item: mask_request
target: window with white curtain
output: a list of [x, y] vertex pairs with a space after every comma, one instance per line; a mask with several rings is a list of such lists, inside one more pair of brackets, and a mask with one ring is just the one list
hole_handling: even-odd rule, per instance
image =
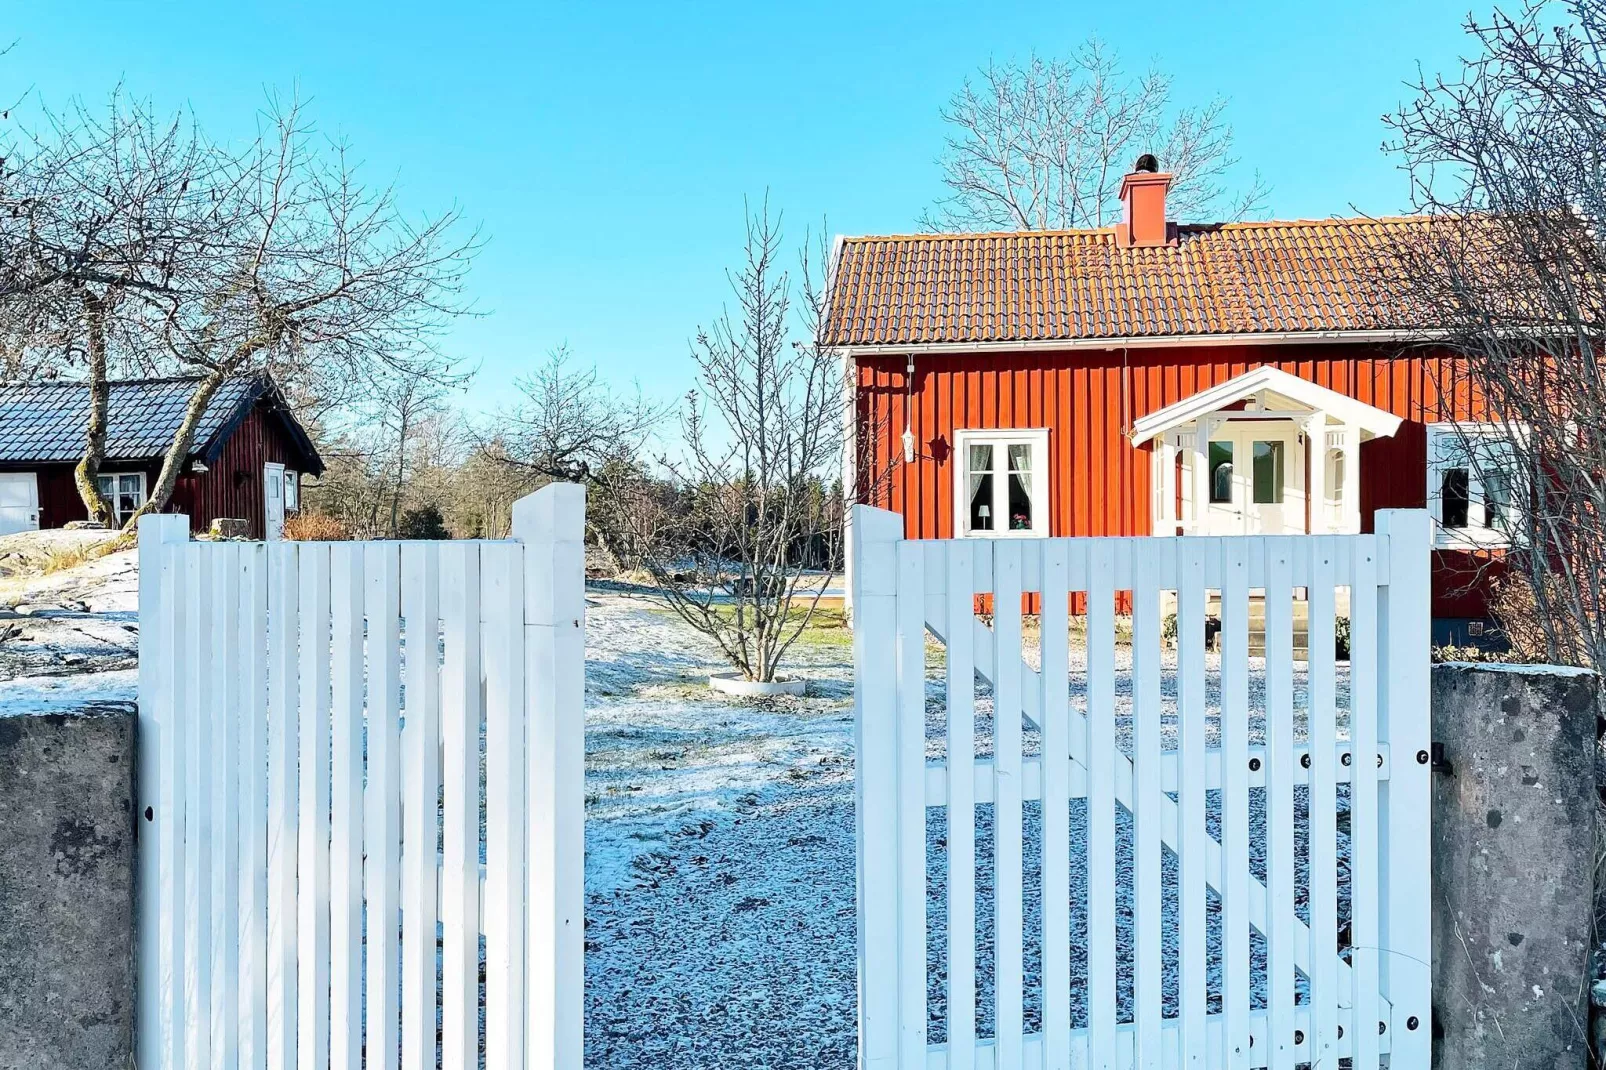
[[97, 484], [102, 495], [111, 505], [115, 526], [121, 528], [146, 500], [146, 478], [143, 472], [125, 473], [103, 473], [97, 475]]
[[1427, 504], [1435, 520], [1435, 544], [1442, 548], [1474, 548], [1511, 546], [1518, 533], [1516, 513], [1526, 492], [1526, 480], [1519, 471], [1515, 445], [1521, 429], [1495, 424], [1440, 423], [1428, 426], [1428, 469]]
[[1044, 429], [997, 431], [956, 431], [955, 533], [962, 537], [1023, 537], [1046, 536], [1049, 532], [1048, 499], [1048, 431]]

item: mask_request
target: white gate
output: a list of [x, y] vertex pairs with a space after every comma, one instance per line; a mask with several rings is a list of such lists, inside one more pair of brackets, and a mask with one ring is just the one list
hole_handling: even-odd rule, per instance
[[[860, 1066], [882, 1068], [1290, 1068], [1296, 1065], [1428, 1068], [1430, 1047], [1429, 848], [1429, 520], [1423, 511], [1379, 511], [1376, 535], [903, 541], [901, 516], [859, 506], [854, 512]], [[946, 702], [928, 704], [928, 631], [942, 643]], [[1335, 663], [1335, 616], [1347, 593], [1351, 654], [1346, 674]], [[1303, 603], [1310, 623], [1304, 688], [1294, 658], [1295, 610]], [[1130, 663], [1117, 646], [1117, 597], [1132, 598]], [[1040, 598], [1039, 641], [1023, 643], [1022, 593]], [[1175, 592], [1176, 654], [1164, 649], [1162, 592]], [[1248, 657], [1252, 612], [1263, 606], [1265, 661]], [[1207, 604], [1219, 599], [1220, 656], [1206, 651]], [[1086, 598], [1085, 645], [1072, 642], [1071, 594]], [[991, 623], [976, 613], [975, 595], [990, 595]], [[979, 675], [1000, 715], [991, 719]]]
[[190, 541], [185, 516], [145, 516], [140, 525], [140, 838], [138, 1065], [144, 1070], [221, 1067], [254, 1070], [530, 1068], [576, 1070], [581, 1066], [583, 979], [583, 489], [554, 484], [514, 505], [514, 539], [503, 542], [242, 543]]

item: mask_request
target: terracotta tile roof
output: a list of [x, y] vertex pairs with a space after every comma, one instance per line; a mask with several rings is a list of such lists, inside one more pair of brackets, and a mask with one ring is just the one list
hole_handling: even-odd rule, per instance
[[834, 346], [1035, 341], [1286, 332], [1401, 330], [1414, 328], [1396, 292], [1386, 284], [1392, 243], [1422, 232], [1432, 221], [1423, 216], [1178, 226], [1175, 246], [1118, 248], [1113, 229], [975, 234], [941, 234], [844, 238], [820, 340]]

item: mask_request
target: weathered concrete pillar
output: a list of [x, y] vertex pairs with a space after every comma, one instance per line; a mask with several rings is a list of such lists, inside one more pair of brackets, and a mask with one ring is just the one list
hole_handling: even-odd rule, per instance
[[134, 827], [135, 711], [131, 704], [113, 704], [67, 713], [9, 715], [0, 708], [0, 1069], [123, 1070], [131, 1065], [134, 1015]]
[[1596, 792], [1596, 678], [1589, 672], [1551, 667], [1447, 664], [1434, 666], [1432, 701], [1433, 737], [1451, 768], [1434, 776], [1433, 857], [1434, 1065], [1448, 1070], [1473, 1067], [1582, 1068], [1588, 1065], [1589, 975], [1592, 941]]

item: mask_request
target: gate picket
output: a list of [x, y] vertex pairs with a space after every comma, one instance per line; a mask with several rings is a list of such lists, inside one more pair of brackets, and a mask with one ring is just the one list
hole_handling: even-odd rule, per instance
[[1064, 683], [1069, 677], [1069, 547], [1061, 541], [1042, 547], [1040, 640], [1042, 701], [1041, 758], [1042, 765], [1041, 842], [1042, 930], [1041, 934], [1044, 1053], [1044, 1070], [1070, 1070], [1070, 867], [1069, 846], [1070, 760], [1068, 690]]
[[1262, 544], [1247, 539], [1221, 539], [1222, 588], [1221, 593], [1220, 670], [1221, 707], [1220, 724], [1223, 777], [1221, 809], [1221, 867], [1223, 876], [1218, 886], [1222, 902], [1222, 971], [1223, 1065], [1229, 1070], [1246, 1070], [1251, 1064], [1249, 1013], [1251, 976], [1250, 923], [1248, 900], [1250, 858], [1248, 684], [1248, 634], [1250, 557], [1262, 554]]
[[1094, 1070], [1113, 1070], [1115, 1063], [1117, 1008], [1115, 823], [1116, 819], [1115, 762], [1115, 631], [1114, 540], [1098, 539], [1080, 544], [1089, 557], [1087, 632], [1088, 654], [1088, 704], [1086, 721], [1088, 777], [1088, 997], [1090, 1067]]
[[[1379, 958], [1391, 933], [1386, 909], [1417, 906], [1379, 863], [1381, 829], [1395, 807], [1425, 808], [1425, 778], [1396, 779], [1378, 723], [1388, 714], [1389, 737], [1415, 738], [1425, 708], [1388, 705], [1392, 687], [1414, 695], [1421, 668], [1378, 638], [1380, 604], [1417, 650], [1428, 612], [1424, 587], [1390, 591], [1386, 536], [997, 540], [906, 543], [896, 515], [856, 508], [856, 736], [867, 745], [894, 718], [896, 762], [861, 747], [858, 799], [898, 799], [891, 826], [859, 842], [860, 933], [862, 1064], [942, 1067], [1270, 1070], [1348, 1058], [1372, 1070], [1393, 1047], [1387, 1033], [1394, 998]], [[948, 1039], [916, 1059], [908, 1045], [924, 1033], [926, 873], [910, 846], [925, 844], [926, 807], [947, 805]], [[994, 805], [994, 1037], [977, 1039], [974, 1012], [975, 806]], [[1041, 1027], [1024, 1033], [1022, 814], [1025, 800], [1042, 800]], [[922, 806], [909, 793], [916, 730], [923, 732], [925, 679], [913, 659], [922, 620], [948, 646], [946, 757], [919, 768]], [[1337, 785], [1351, 783], [1354, 969], [1338, 956]], [[1350, 585], [1353, 635], [1351, 741], [1340, 737], [1336, 714], [1335, 589]], [[1132, 591], [1131, 755], [1118, 744], [1116, 591]], [[1079, 852], [1087, 873], [1085, 1021], [1073, 1019], [1070, 920], [1076, 909], [1068, 876]], [[1086, 591], [1086, 713], [1069, 709], [1073, 631], [1065, 609], [1072, 591]], [[1161, 596], [1176, 593], [1176, 738], [1165, 736], [1168, 658], [1161, 650]], [[1205, 613], [1210, 591], [1219, 592], [1219, 739], [1209, 736], [1211, 655], [1206, 650]], [[1256, 589], [1265, 612], [1264, 709], [1251, 706], [1250, 612]], [[978, 759], [972, 718], [974, 677], [990, 680], [994, 698], [993, 754]], [[1296, 710], [1293, 621], [1296, 592], [1310, 609], [1307, 701]], [[1299, 919], [1296, 785], [1307, 790], [1310, 921]], [[1040, 594], [1039, 668], [1022, 659], [1022, 592]], [[1265, 882], [1250, 869], [1253, 798], [1264, 799]], [[1266, 941], [1265, 1010], [1253, 1008], [1251, 932]], [[1117, 879], [1131, 881], [1131, 945], [1117, 948]], [[895, 631], [903, 656], [889, 688], [868, 687], [888, 656], [881, 635]], [[1118, 871], [1116, 844], [1122, 806], [1132, 817], [1134, 855], [1130, 875]], [[1127, 954], [1132, 964], [1130, 1022], [1117, 1021], [1118, 965]], [[1163, 907], [1167, 848], [1176, 856], [1176, 934]], [[1219, 973], [1209, 961], [1209, 888], [1220, 897]], [[1023, 757], [1021, 720], [1041, 731], [1042, 756]], [[1068, 816], [1074, 798], [1086, 798], [1086, 837], [1079, 844]], [[874, 954], [888, 928], [900, 934], [890, 972]], [[1417, 1001], [1420, 973], [1400, 971], [1399, 990]], [[991, 626], [973, 615], [973, 597], [991, 594]], [[1176, 1009], [1168, 1016], [1163, 997], [1175, 968]], [[1264, 718], [1264, 745], [1251, 746], [1251, 722]], [[1207, 818], [1219, 791], [1219, 842]], [[897, 867], [881, 863], [887, 844], [899, 846]], [[1311, 998], [1295, 1000], [1302, 975]], [[1398, 519], [1399, 531], [1427, 529]]]
[[[267, 799], [268, 900], [267, 931], [267, 1059], [270, 1070], [290, 1070], [296, 1063], [297, 963], [296, 915], [297, 771], [296, 642], [295, 623], [299, 600], [297, 545], [280, 543], [272, 545], [268, 551], [270, 603], [268, 622], [268, 737], [269, 741]], [[192, 545], [185, 550], [198, 552]]]
[[[1336, 811], [1337, 755], [1332, 747], [1312, 747], [1309, 795], [1309, 883], [1311, 962], [1309, 981], [1312, 1023], [1306, 1059], [1317, 1065], [1336, 1065], [1339, 995], [1334, 958], [1321, 952], [1337, 947], [1337, 860]], [[1333, 537], [1323, 536], [1314, 545], [1309, 604], [1308, 642], [1309, 652], [1309, 740], [1336, 739], [1336, 659], [1335, 608], [1336, 555]]]
[[[1202, 584], [1181, 583], [1177, 595], [1178, 695], [1177, 718], [1178, 816], [1179, 864], [1178, 868], [1179, 962], [1178, 1001], [1178, 1065], [1184, 1070], [1205, 1070], [1207, 932], [1204, 845], [1207, 838], [1206, 755], [1205, 591]], [[1174, 544], [1178, 576], [1203, 577], [1207, 558], [1219, 558], [1218, 540], [1205, 538], [1166, 541]]]
[[402, 611], [406, 626], [403, 800], [404, 804], [403, 893], [403, 1070], [434, 1070], [436, 1054], [437, 882], [439, 833], [437, 800], [440, 786], [439, 583], [438, 547], [428, 543], [407, 543], [401, 549]]
[[[949, 1070], [974, 1070], [976, 1034], [975, 775], [969, 762], [951, 760], [946, 762], [948, 855], [947, 919], [948, 937], [948, 1028]], [[946, 755], [970, 755], [975, 753], [975, 678], [972, 627], [961, 626], [952, 628], [953, 639], [947, 646], [946, 681]], [[974, 615], [972, 587], [974, 572], [974, 544], [966, 540], [950, 540], [946, 549], [947, 594], [946, 619], [968, 625]]]
[[301, 1070], [328, 1070], [330, 1031], [330, 930], [331, 746], [331, 638], [330, 553], [327, 544], [308, 544], [298, 548], [300, 586], [298, 611], [299, 693], [299, 822], [297, 906], [298, 966], [297, 1063]]
[[1375, 577], [1378, 554], [1374, 536], [1363, 536], [1352, 561], [1351, 610], [1351, 903], [1351, 954], [1353, 1043], [1351, 1048], [1352, 1070], [1375, 1070], [1379, 1063], [1380, 1046], [1378, 1030], [1372, 1024], [1384, 1021], [1379, 1004], [1379, 897], [1377, 769], [1373, 757], [1377, 750], [1378, 654], [1378, 610]]
[[[1285, 536], [1266, 539], [1264, 608], [1265, 646], [1266, 883], [1268, 902], [1293, 904], [1295, 897], [1293, 789], [1293, 697], [1292, 546]], [[1275, 910], [1269, 914], [1269, 930], [1266, 934], [1267, 1020], [1270, 1070], [1291, 1070], [1295, 1060], [1295, 970], [1291, 911]]]
[[1021, 693], [1021, 554], [1019, 541], [999, 541], [994, 548], [994, 616], [995, 664], [1005, 666], [994, 679], [993, 735], [994, 739], [993, 786], [994, 829], [995, 1045], [997, 1065], [1016, 1066], [1021, 1060], [1023, 949], [1022, 914], [1022, 828], [1021, 753], [1022, 742]]
[[[580, 836], [583, 807], [583, 495], [556, 483], [518, 505], [513, 540], [494, 543], [191, 543], [187, 517], [154, 515], [141, 521], [140, 791], [139, 908], [138, 1065], [155, 1070], [428, 1070], [472, 1070], [482, 1065], [579, 1070], [583, 989]], [[481, 755], [490, 758], [489, 872], [495, 910], [481, 909]], [[488, 1032], [479, 1029], [481, 935], [489, 937]], [[525, 866], [525, 844], [557, 844], [541, 866]], [[491, 749], [482, 745], [482, 693], [491, 696]], [[404, 617], [412, 655], [402, 664]]]
[[1161, 935], [1162, 875], [1162, 849], [1160, 829], [1161, 783], [1161, 715], [1159, 578], [1163, 567], [1162, 556], [1174, 540], [1145, 540], [1132, 548], [1133, 587], [1132, 594], [1133, 761], [1133, 882], [1134, 1064], [1137, 1070], [1160, 1070], [1162, 965]]
[[363, 904], [362, 900], [365, 659], [363, 636], [365, 587], [363, 549], [354, 543], [330, 547], [332, 649], [331, 654], [331, 749], [332, 753], [330, 883], [331, 909], [330, 936], [330, 1070], [361, 1070]]

